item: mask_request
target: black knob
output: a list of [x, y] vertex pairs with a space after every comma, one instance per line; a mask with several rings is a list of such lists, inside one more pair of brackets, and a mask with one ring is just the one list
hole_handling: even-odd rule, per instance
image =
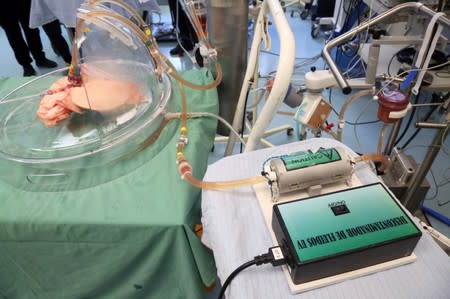
[[387, 34], [386, 30], [385, 30], [378, 28], [371, 28], [370, 30], [369, 28], [369, 33], [372, 34], [373, 39], [380, 39], [382, 35], [386, 35]]
[[347, 86], [343, 88], [342, 89], [343, 94], [347, 94], [346, 95], [352, 92], [352, 88], [349, 86]]
[[313, 72], [317, 71], [316, 70], [316, 67], [314, 66], [313, 66], [309, 69]]

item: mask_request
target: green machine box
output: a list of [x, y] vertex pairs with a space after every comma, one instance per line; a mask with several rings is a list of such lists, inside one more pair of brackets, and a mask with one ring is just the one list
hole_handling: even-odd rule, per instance
[[299, 284], [350, 271], [411, 255], [421, 235], [421, 231], [416, 226], [393, 197], [380, 182], [363, 186], [308, 198], [274, 205], [273, 209], [272, 226], [279, 244], [283, 246], [288, 252], [288, 261], [293, 282]]

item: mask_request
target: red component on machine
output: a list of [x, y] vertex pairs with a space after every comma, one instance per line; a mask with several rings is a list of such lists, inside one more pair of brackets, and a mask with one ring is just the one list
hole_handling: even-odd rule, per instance
[[393, 90], [385, 89], [379, 94], [378, 104], [379, 102], [378, 117], [379, 119], [386, 123], [391, 123], [395, 122], [400, 118], [391, 118], [390, 115], [391, 112], [396, 112], [401, 111], [407, 109], [409, 102], [409, 97], [398, 90]]
[[327, 130], [331, 130], [334, 126], [334, 124], [332, 123], [328, 123], [330, 124], [326, 125], [325, 129]]

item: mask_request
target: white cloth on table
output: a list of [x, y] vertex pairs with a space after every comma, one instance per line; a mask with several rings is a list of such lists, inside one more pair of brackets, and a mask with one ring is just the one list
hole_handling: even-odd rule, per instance
[[[237, 299], [258, 298], [284, 298], [384, 298], [449, 298], [450, 290], [450, 259], [425, 231], [414, 252], [417, 257], [416, 261], [410, 264], [295, 295], [291, 294], [285, 275], [280, 267], [275, 268], [270, 265], [253, 266], [243, 271], [235, 277], [227, 289], [227, 298]], [[202, 191], [202, 204], [203, 242], [213, 250], [219, 277], [223, 284], [230, 273], [243, 263], [253, 259], [257, 255], [266, 253], [268, 248], [274, 245], [254, 191], [250, 186], [228, 191]], [[209, 166], [204, 178], [205, 181], [219, 181], [250, 177], [260, 174], [263, 163], [267, 158], [309, 149], [315, 150], [320, 147], [331, 147], [342, 146], [354, 155], [352, 150], [335, 140], [323, 138], [318, 138], [223, 158], [217, 162]], [[367, 163], [357, 163], [356, 174], [363, 185], [380, 181]]]
[[[30, 15], [30, 28], [36, 28], [57, 19], [67, 27], [71, 27], [74, 28], [76, 24], [76, 11], [85, 0], [32, 0]], [[139, 11], [146, 10], [150, 12], [161, 13], [161, 10], [156, 1], [157, 0], [128, 0], [124, 1]]]

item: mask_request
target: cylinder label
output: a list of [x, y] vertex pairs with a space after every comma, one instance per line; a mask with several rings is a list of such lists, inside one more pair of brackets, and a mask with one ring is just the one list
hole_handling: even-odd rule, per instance
[[281, 158], [287, 170], [292, 170], [304, 168], [316, 165], [324, 164], [338, 161], [342, 159], [337, 149], [333, 148], [319, 148], [316, 152], [312, 152], [311, 150], [300, 152], [295, 153], [291, 155], [282, 157]]

